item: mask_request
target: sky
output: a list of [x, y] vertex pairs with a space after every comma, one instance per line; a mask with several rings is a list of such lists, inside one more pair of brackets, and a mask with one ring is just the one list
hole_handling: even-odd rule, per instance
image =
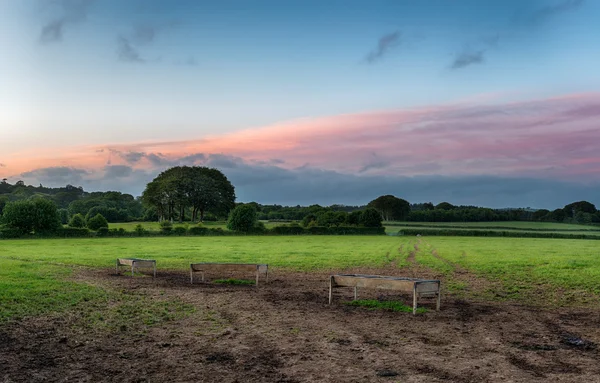
[[326, 0], [211, 0], [4, 0], [0, 2], [0, 178], [47, 186], [77, 185], [87, 190], [117, 190], [138, 196], [159, 172], [177, 164], [220, 168], [233, 184], [239, 201], [284, 204], [365, 204], [382, 194], [392, 194], [412, 202], [443, 202], [494, 207], [556, 208], [581, 199], [600, 205], [600, 50], [600, 0]]

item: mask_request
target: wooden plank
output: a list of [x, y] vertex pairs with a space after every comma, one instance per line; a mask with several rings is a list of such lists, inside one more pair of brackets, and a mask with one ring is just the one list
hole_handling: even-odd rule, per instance
[[417, 315], [418, 299], [421, 295], [432, 295], [437, 296], [436, 309], [439, 311], [441, 295], [440, 290], [441, 282], [438, 280], [427, 280], [415, 278], [398, 277], [371, 275], [348, 274], [346, 275], [331, 275], [329, 283], [329, 305], [332, 301], [332, 294], [333, 287], [354, 287], [354, 299], [358, 299], [357, 287], [393, 290], [408, 292], [412, 292], [413, 296], [413, 314]]
[[414, 281], [377, 278], [369, 278], [346, 276], [334, 276], [334, 286], [370, 288], [393, 290], [411, 292], [415, 283]]
[[133, 265], [137, 268], [154, 268], [156, 264], [156, 262], [155, 261], [147, 260], [135, 260], [133, 263]]
[[439, 282], [432, 282], [429, 281], [425, 282], [415, 282], [416, 284], [417, 293], [423, 294], [432, 293], [437, 293], [439, 290], [439, 286], [440, 286]]
[[229, 271], [233, 272], [237, 271], [242, 272], [256, 272], [259, 266], [255, 264], [235, 264], [213, 263], [198, 263], [196, 264], [190, 264], [192, 271], [202, 271], [206, 272], [211, 271]]
[[[135, 258], [118, 258], [116, 263], [120, 266], [129, 266], [133, 265], [134, 262], [138, 264], [139, 266], [139, 262], [150, 262], [154, 264], [157, 262], [154, 260], [143, 259]], [[153, 266], [148, 264], [145, 266], [140, 266], [143, 267], [151, 267]]]

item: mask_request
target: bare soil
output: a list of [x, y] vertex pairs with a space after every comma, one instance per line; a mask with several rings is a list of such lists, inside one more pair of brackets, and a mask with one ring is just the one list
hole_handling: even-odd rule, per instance
[[[423, 305], [432, 310], [419, 315], [386, 311], [374, 311], [342, 304], [353, 299], [353, 289], [336, 288], [334, 304], [328, 305], [328, 272], [301, 273], [274, 269], [270, 274], [270, 282], [256, 288], [248, 286], [221, 286], [208, 283], [190, 285], [186, 271], [158, 272], [158, 278], [118, 276], [109, 270], [83, 270], [75, 276], [80, 281], [122, 291], [132, 291], [157, 300], [177, 298], [194, 306], [196, 311], [183, 319], [147, 328], [144, 332], [106, 331], [78, 325], [77, 316], [65, 315], [34, 318], [0, 327], [0, 382], [100, 382], [493, 382], [600, 382], [600, 311], [589, 308], [541, 308], [533, 306], [459, 299], [448, 295], [443, 296], [441, 311], [435, 312], [435, 301], [423, 299]], [[388, 268], [337, 270], [331, 272], [395, 275], [419, 274], [424, 277], [437, 277], [428, 270], [416, 270], [414, 265], [400, 271], [392, 265]], [[408, 303], [411, 297], [359, 289], [360, 298], [399, 299]]]

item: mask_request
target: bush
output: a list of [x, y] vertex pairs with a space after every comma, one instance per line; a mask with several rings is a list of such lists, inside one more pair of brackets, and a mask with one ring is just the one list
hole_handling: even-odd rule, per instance
[[141, 224], [137, 224], [134, 229], [135, 233], [139, 236], [143, 236], [145, 235], [147, 231], [145, 229]]
[[56, 235], [60, 237], [70, 238], [74, 238], [89, 237], [90, 233], [89, 229], [85, 228], [69, 227], [65, 227], [67, 228], [61, 228], [57, 230]]
[[239, 205], [230, 213], [229, 218], [227, 223], [227, 227], [229, 230], [247, 233], [252, 231], [256, 224], [257, 220], [257, 213], [255, 208], [251, 205]]
[[69, 214], [67, 209], [58, 209], [58, 211], [59, 217], [61, 221], [61, 224], [65, 225], [68, 224], [69, 220]]
[[19, 229], [8, 227], [0, 227], [0, 239], [12, 239], [21, 237], [24, 233]]
[[165, 234], [170, 234], [173, 229], [173, 225], [170, 221], [166, 220], [159, 222], [160, 231]]
[[303, 228], [297, 225], [293, 226], [292, 225], [288, 225], [286, 226], [277, 226], [272, 228], [271, 230], [274, 234], [283, 235], [297, 235], [306, 234], [306, 230]]
[[87, 223], [87, 227], [91, 230], [97, 231], [101, 228], [107, 228], [108, 230], [108, 223], [106, 219], [100, 214], [96, 214], [93, 218], [89, 219]]
[[108, 236], [109, 232], [109, 231], [108, 227], [100, 227], [97, 231], [97, 236]]
[[189, 234], [192, 235], [205, 235], [209, 233], [209, 231], [206, 227], [200, 226], [194, 226], [189, 229]]
[[376, 209], [372, 208], [368, 208], [363, 210], [361, 214], [359, 222], [362, 226], [367, 227], [382, 227], [382, 220], [381, 215]]
[[70, 222], [69, 220], [68, 226], [74, 228], [83, 228], [87, 225], [86, 224], [85, 220], [82, 214], [79, 213], [72, 216]]
[[178, 227], [173, 228], [173, 233], [176, 235], [181, 236], [185, 236], [187, 232], [187, 230], [186, 228], [182, 226], [178, 226]]
[[22, 200], [8, 203], [3, 210], [3, 222], [9, 227], [21, 232], [23, 234], [27, 234], [32, 232], [39, 233], [48, 233], [56, 231], [61, 225], [58, 210], [55, 203], [45, 199], [39, 198], [32, 200]]

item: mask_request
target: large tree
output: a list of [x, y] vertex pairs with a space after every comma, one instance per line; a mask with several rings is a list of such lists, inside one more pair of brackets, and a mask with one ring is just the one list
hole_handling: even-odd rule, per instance
[[161, 173], [152, 181], [148, 184], [142, 195], [142, 200], [145, 204], [156, 208], [159, 219], [171, 220], [178, 217], [180, 222], [184, 220], [186, 208], [191, 208], [192, 214], [191, 220], [195, 221], [199, 218], [201, 222], [206, 212], [225, 215], [235, 206], [235, 191], [233, 186], [225, 176], [219, 170], [205, 167], [178, 166], [167, 170]]
[[408, 215], [410, 211], [410, 204], [406, 200], [398, 198], [392, 195], [384, 195], [370, 202], [367, 206], [376, 209], [380, 214], [383, 220], [388, 221], [401, 220], [405, 220]]

